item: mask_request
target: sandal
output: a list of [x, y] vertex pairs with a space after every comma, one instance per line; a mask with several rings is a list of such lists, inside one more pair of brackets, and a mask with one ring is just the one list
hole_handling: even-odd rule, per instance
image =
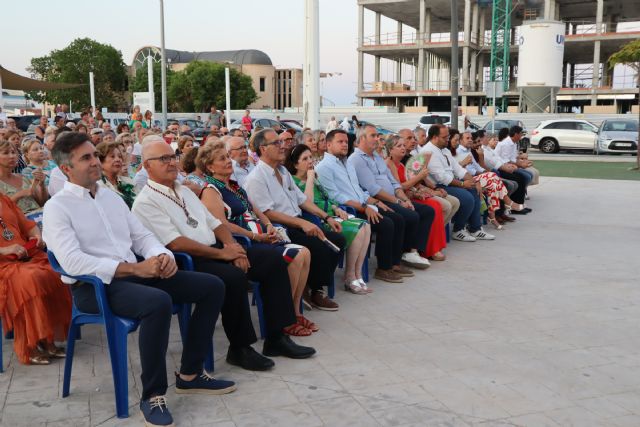
[[363, 295], [367, 293], [362, 287], [360, 282], [358, 280], [354, 280], [349, 283], [345, 283], [344, 286], [345, 290], [354, 294], [361, 295]]
[[497, 218], [488, 218], [489, 223], [490, 223], [498, 230], [502, 230], [503, 228], [503, 226], [495, 219]]
[[308, 319], [301, 315], [300, 316], [296, 316], [297, 320], [297, 323], [307, 329], [313, 332], [317, 332], [319, 331], [319, 327], [314, 323]]
[[447, 256], [440, 252], [437, 252], [430, 257], [431, 260], [436, 261], [445, 261]]
[[359, 279], [357, 279], [360, 284], [360, 287], [365, 291], [368, 293], [372, 293], [373, 291], [372, 289], [368, 288], [367, 283], [361, 278]]
[[301, 337], [299, 336], [309, 336], [313, 333], [312, 332], [311, 330], [306, 328], [302, 325], [299, 323], [295, 323], [291, 325], [284, 328], [283, 327], [283, 332], [288, 335]]
[[45, 344], [39, 343], [37, 346], [38, 351], [42, 354], [50, 358], [65, 358], [66, 356], [65, 348], [56, 346], [55, 344]]
[[38, 355], [34, 355], [29, 358], [29, 364], [32, 365], [49, 365], [52, 363], [51, 362], [47, 356], [39, 354]]
[[515, 212], [521, 211], [525, 209], [525, 205], [524, 204], [520, 204], [513, 202], [511, 203], [513, 204], [504, 204], [505, 207], [507, 212], [506, 211], [507, 216], [510, 212], [514, 211]]

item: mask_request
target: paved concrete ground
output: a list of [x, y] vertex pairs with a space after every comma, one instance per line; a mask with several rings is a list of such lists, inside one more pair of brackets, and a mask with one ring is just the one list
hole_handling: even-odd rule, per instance
[[[373, 282], [374, 293], [364, 297], [338, 292], [339, 313], [309, 312], [323, 330], [300, 341], [318, 348], [317, 357], [303, 361], [277, 359], [277, 367], [270, 373], [252, 373], [228, 366], [224, 361], [227, 343], [220, 327], [216, 330], [216, 376], [237, 380], [239, 389], [231, 395], [217, 397], [176, 395], [171, 387], [168, 396], [177, 425], [262, 426], [640, 426], [640, 291], [637, 269], [640, 203], [638, 182], [543, 178], [540, 185], [531, 191], [534, 214], [519, 218], [517, 223], [498, 233], [497, 242], [451, 243], [447, 259], [401, 286]], [[139, 367], [134, 336], [130, 338], [131, 365], [130, 388], [131, 419], [115, 419], [111, 373], [102, 335], [97, 328], [85, 327], [76, 351], [71, 397], [60, 399], [63, 363], [45, 367], [26, 367], [15, 363], [9, 343], [4, 345], [6, 370], [0, 377], [1, 425], [32, 426], [140, 425], [142, 419], [137, 410], [139, 391]], [[173, 326], [168, 369], [175, 369], [181, 347], [176, 325]]]

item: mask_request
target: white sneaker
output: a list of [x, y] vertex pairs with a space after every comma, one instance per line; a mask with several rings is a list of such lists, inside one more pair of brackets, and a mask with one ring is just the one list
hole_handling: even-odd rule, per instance
[[416, 268], [420, 268], [424, 269], [430, 266], [430, 262], [425, 258], [421, 257], [417, 252], [407, 252], [402, 255], [402, 261], [410, 266]]
[[452, 234], [451, 238], [455, 240], [467, 242], [475, 242], [477, 239], [468, 233], [468, 231], [464, 229], [462, 229]]
[[477, 231], [469, 234], [477, 240], [494, 240], [495, 236], [491, 234], [487, 233], [481, 228]]

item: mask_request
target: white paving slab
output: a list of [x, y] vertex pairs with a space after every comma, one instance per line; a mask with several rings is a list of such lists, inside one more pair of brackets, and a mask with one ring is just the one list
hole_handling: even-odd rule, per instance
[[[389, 285], [373, 280], [371, 296], [356, 296], [338, 290], [337, 299], [342, 308], [336, 313], [309, 311], [308, 316], [320, 326], [321, 332], [297, 341], [317, 347], [318, 353], [313, 359], [300, 361], [277, 358], [274, 371], [263, 373], [250, 373], [225, 364], [227, 343], [220, 326], [215, 333], [216, 376], [237, 380], [238, 391], [221, 397], [175, 395], [172, 375], [182, 350], [175, 320], [168, 354], [169, 400], [177, 425], [258, 426], [569, 426], [640, 426], [640, 282], [638, 278], [640, 182], [542, 178], [539, 187], [531, 189], [531, 214], [506, 227], [494, 242], [450, 243], [445, 263], [437, 263], [403, 285]], [[70, 397], [61, 399], [62, 361], [46, 367], [20, 365], [12, 354], [11, 341], [3, 341], [5, 373], [0, 374], [0, 426], [123, 426], [143, 424], [137, 408], [140, 389], [136, 335], [130, 337], [130, 419], [115, 419], [111, 372], [103, 333], [96, 327], [86, 327], [76, 349]]]

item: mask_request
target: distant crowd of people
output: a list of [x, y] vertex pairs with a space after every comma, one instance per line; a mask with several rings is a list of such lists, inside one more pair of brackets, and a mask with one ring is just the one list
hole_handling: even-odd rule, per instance
[[[273, 357], [310, 358], [317, 350], [294, 342], [291, 337], [307, 337], [321, 328], [303, 308], [337, 312], [340, 298], [329, 298], [327, 289], [338, 283], [348, 292], [365, 297], [383, 282], [398, 283], [424, 272], [433, 262], [446, 262], [447, 235], [460, 242], [490, 241], [496, 237], [483, 229], [485, 222], [497, 230], [532, 211], [525, 204], [529, 186], [537, 184], [539, 174], [525, 153], [517, 151], [522, 128], [501, 129], [498, 135], [461, 131], [434, 124], [428, 129], [405, 129], [383, 138], [374, 126], [345, 118], [340, 124], [333, 117], [325, 130], [254, 129], [248, 110], [237, 129], [228, 130], [222, 113], [213, 107], [207, 121], [208, 134], [198, 142], [189, 126], [172, 123], [165, 130], [156, 126], [152, 116], [135, 108], [130, 121], [114, 128], [102, 116], [83, 113], [77, 123], [59, 115], [51, 127], [44, 116], [34, 135], [23, 135], [14, 124], [0, 130], [0, 309], [4, 330], [14, 330], [16, 355], [21, 363], [44, 365], [66, 354], [56, 343], [66, 340], [72, 301], [81, 311], [96, 312], [93, 287], [56, 274], [48, 263], [45, 246], [70, 276], [93, 275], [104, 281], [109, 305], [115, 315], [140, 320], [139, 342], [142, 371], [141, 409], [147, 423], [169, 426], [172, 421], [165, 396], [168, 387], [165, 362], [173, 303], [195, 304], [175, 385], [177, 393], [225, 394], [235, 390], [234, 382], [212, 378], [202, 367], [219, 315], [228, 341], [227, 363], [258, 372], [274, 367]], [[265, 338], [261, 353], [252, 348], [257, 341], [247, 296], [250, 282], [258, 282], [264, 308]], [[180, 270], [173, 253], [188, 253], [193, 259], [194, 271]], [[375, 270], [369, 283], [364, 278], [370, 245], [374, 242]], [[344, 256], [342, 276], [334, 274]], [[355, 133], [355, 143], [349, 144], [349, 134]]]

